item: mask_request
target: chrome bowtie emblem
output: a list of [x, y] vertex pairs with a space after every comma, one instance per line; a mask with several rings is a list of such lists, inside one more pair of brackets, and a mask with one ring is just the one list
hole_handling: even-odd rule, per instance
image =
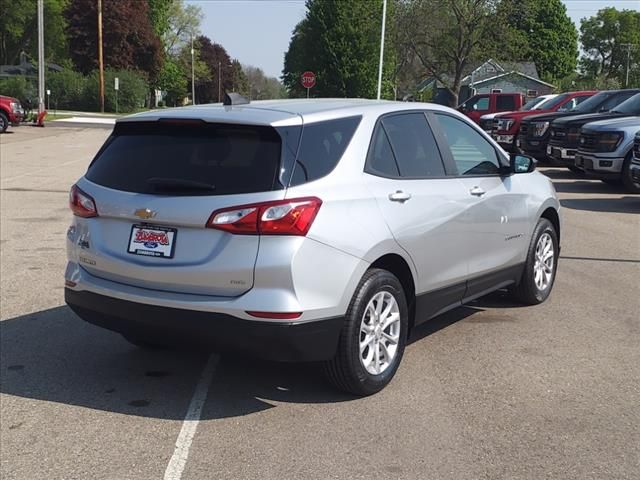
[[152, 218], [156, 216], [156, 212], [147, 208], [139, 209], [137, 209], [133, 214], [142, 219], [148, 219]]

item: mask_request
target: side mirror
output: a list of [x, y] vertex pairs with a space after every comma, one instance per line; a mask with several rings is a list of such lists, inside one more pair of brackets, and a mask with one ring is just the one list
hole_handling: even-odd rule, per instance
[[510, 166], [511, 172], [516, 174], [523, 173], [529, 173], [535, 171], [535, 160], [531, 157], [519, 154], [513, 154], [510, 158]]

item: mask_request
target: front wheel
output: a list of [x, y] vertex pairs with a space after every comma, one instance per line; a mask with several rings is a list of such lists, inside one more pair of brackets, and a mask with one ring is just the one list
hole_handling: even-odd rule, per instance
[[625, 188], [628, 192], [636, 194], [640, 193], [640, 183], [635, 181], [631, 174], [631, 166], [632, 152], [629, 152], [623, 164], [622, 171], [622, 182]]
[[535, 228], [527, 254], [527, 258], [521, 280], [514, 290], [515, 297], [524, 304], [535, 305], [544, 302], [550, 294], [555, 280], [559, 250], [558, 236], [555, 228], [551, 222], [545, 218], [541, 218]]
[[5, 113], [0, 111], [0, 133], [4, 133], [7, 129], [9, 125], [9, 121], [8, 118]]
[[401, 361], [406, 343], [408, 324], [408, 312], [407, 301], [402, 286], [397, 278], [387, 270], [371, 269], [363, 277], [353, 297], [345, 318], [345, 322], [340, 337], [337, 352], [334, 358], [325, 364], [325, 372], [328, 378], [338, 389], [361, 396], [371, 395], [381, 390], [391, 381], [397, 370]]

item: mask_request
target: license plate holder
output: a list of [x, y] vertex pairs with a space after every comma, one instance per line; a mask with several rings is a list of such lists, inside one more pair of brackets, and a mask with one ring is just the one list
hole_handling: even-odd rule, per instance
[[177, 234], [177, 229], [175, 228], [145, 224], [133, 224], [131, 230], [127, 252], [131, 254], [146, 256], [157, 258], [171, 259], [174, 257]]

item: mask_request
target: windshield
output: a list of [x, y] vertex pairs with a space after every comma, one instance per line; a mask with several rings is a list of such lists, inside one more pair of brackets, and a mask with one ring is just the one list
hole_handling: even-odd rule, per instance
[[587, 99], [571, 110], [571, 112], [590, 113], [598, 111], [600, 107], [608, 98], [612, 96], [612, 92], [600, 92]]
[[613, 109], [612, 111], [616, 113], [620, 113], [632, 115], [640, 115], [640, 93], [638, 93]]
[[542, 103], [544, 103], [545, 99], [544, 97], [537, 97], [530, 100], [526, 103], [520, 108], [520, 111], [528, 111], [533, 109], [538, 105]]
[[561, 104], [571, 96], [568, 94], [562, 94], [552, 99], [546, 104], [544, 108], [547, 109], [552, 109], [557, 106]]

